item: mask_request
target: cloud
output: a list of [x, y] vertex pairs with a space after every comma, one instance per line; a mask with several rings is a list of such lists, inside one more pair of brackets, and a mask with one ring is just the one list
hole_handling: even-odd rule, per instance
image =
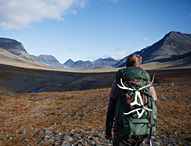
[[120, 48], [114, 48], [113, 50], [117, 51], [121, 51], [125, 49], [122, 47], [118, 47]]
[[108, 1], [113, 3], [117, 3], [121, 0], [105, 0], [103, 1]]
[[79, 49], [75, 48], [60, 48], [57, 50], [66, 51], [79, 51]]
[[143, 40], [146, 41], [150, 41], [150, 39], [146, 37], [144, 37]]
[[101, 57], [95, 56], [90, 56], [85, 58], [88, 60], [93, 61], [94, 61], [100, 58]]
[[69, 13], [72, 14], [76, 14], [78, 9], [84, 7], [86, 2], [86, 0], [0, 0], [0, 27], [4, 29], [19, 29], [24, 28], [35, 22], [38, 22], [44, 19], [50, 19], [63, 20], [63, 16]]
[[121, 59], [129, 55], [129, 54], [130, 53], [126, 52], [120, 51], [122, 52], [115, 52], [111, 57], [117, 60], [120, 59]]

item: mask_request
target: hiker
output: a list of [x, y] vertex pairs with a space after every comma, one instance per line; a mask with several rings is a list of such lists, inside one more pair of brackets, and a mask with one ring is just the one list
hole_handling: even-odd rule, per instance
[[[145, 139], [149, 138], [151, 144], [151, 135], [156, 135], [156, 127], [157, 111], [155, 101], [157, 100], [157, 96], [155, 90], [153, 86], [151, 86], [150, 77], [148, 73], [141, 68], [142, 61], [142, 57], [136, 54], [132, 54], [127, 58], [126, 63], [126, 68], [119, 70], [116, 74], [116, 78], [113, 82], [112, 87], [110, 93], [110, 99], [107, 113], [106, 122], [106, 131], [105, 138], [112, 141], [112, 127], [115, 119], [114, 131], [114, 135], [113, 146], [143, 146], [146, 140]], [[151, 87], [144, 87], [146, 85]], [[142, 86], [144, 89], [141, 89]]]

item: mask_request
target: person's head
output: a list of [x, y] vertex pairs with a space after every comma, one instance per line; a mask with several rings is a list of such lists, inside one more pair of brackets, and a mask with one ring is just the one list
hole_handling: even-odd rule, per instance
[[137, 67], [141, 67], [142, 61], [142, 57], [136, 54], [133, 54], [129, 56], [128, 57], [126, 61], [126, 67], [134, 66]]

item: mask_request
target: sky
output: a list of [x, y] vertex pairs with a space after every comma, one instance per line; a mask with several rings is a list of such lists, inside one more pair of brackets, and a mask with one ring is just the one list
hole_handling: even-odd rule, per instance
[[176, 31], [184, 33], [191, 33], [191, 0], [0, 0], [0, 37], [9, 38], [14, 39], [22, 43], [29, 54], [38, 56], [42, 54], [53, 55], [62, 63], [70, 59], [75, 61], [80, 60], [94, 60], [100, 58], [112, 57], [116, 59], [120, 59], [136, 51], [138, 51], [160, 40], [163, 36], [171, 31]]

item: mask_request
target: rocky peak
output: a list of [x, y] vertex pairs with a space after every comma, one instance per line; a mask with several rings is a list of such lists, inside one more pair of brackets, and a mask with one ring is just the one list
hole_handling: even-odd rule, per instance
[[75, 62], [71, 59], [69, 59], [63, 64], [65, 65], [69, 65], [74, 63]]
[[28, 60], [33, 60], [33, 59], [27, 52], [21, 43], [15, 40], [7, 38], [0, 38], [0, 48], [1, 48], [8, 51], [9, 52], [13, 54]]
[[41, 60], [45, 62], [50, 63], [48, 62], [60, 63], [54, 56], [50, 55], [40, 55], [38, 56], [39, 60]]
[[61, 68], [64, 66], [61, 64], [60, 63], [54, 56], [50, 55], [41, 55], [37, 56], [31, 55], [36, 61], [40, 63], [51, 67], [57, 68]]
[[[155, 61], [159, 62], [164, 61], [162, 62], [172, 60], [177, 62], [179, 59], [179, 62], [186, 62], [184, 61], [183, 60], [183, 56], [187, 56], [187, 59], [190, 60], [188, 56], [188, 55], [191, 51], [191, 34], [187, 34], [179, 32], [173, 31], [172, 31], [167, 34], [160, 40], [152, 45], [145, 48], [139, 51], [135, 52], [137, 54], [142, 56], [143, 62], [144, 63], [152, 62]], [[116, 65], [117, 67], [121, 67], [125, 66], [125, 58], [121, 60]], [[173, 64], [173, 62], [170, 63]], [[172, 58], [173, 56], [173, 60]]]
[[27, 52], [26, 51], [21, 43], [15, 40], [7, 38], [0, 38], [0, 47], [10, 52], [13, 51], [14, 53], [14, 50], [21, 51]]

